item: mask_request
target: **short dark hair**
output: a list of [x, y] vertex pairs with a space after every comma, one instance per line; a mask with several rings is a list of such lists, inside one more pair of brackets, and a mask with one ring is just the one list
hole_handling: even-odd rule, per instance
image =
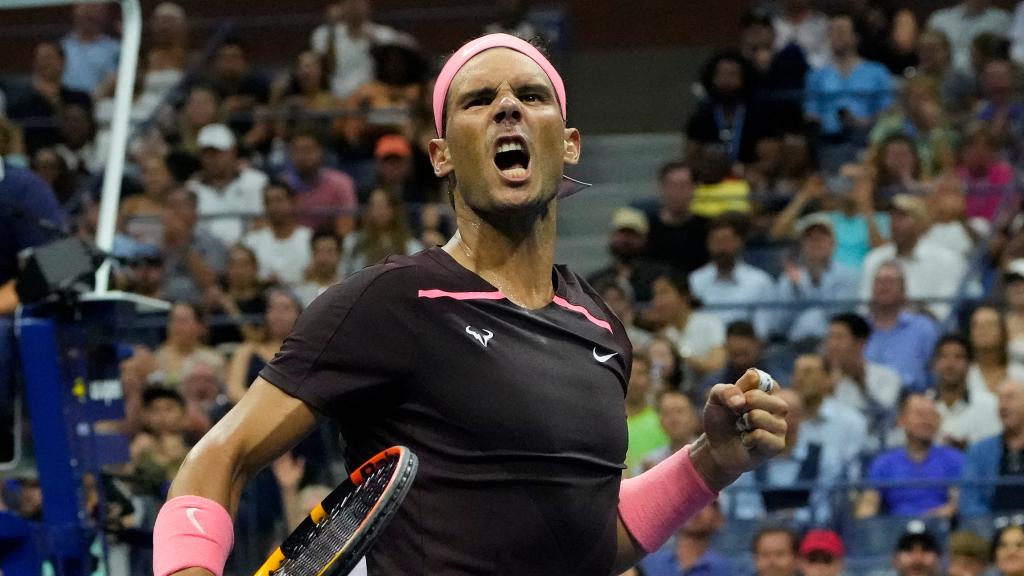
[[755, 535], [752, 542], [752, 552], [756, 554], [759, 543], [766, 536], [774, 534], [782, 534], [788, 537], [790, 544], [790, 549], [794, 555], [798, 555], [799, 549], [799, 539], [797, 534], [790, 528], [782, 526], [767, 526], [760, 529]]
[[919, 396], [929, 399], [933, 398], [930, 394], [922, 390], [906, 389], [902, 389], [898, 397], [897, 406], [897, 415], [902, 414], [912, 398]]
[[239, 36], [228, 36], [217, 49], [218, 52], [228, 47], [237, 47], [247, 58], [249, 54], [248, 46]]
[[718, 65], [724, 62], [731, 62], [737, 65], [740, 69], [742, 77], [742, 82], [739, 92], [744, 99], [750, 95], [752, 71], [750, 63], [746, 60], [740, 52], [734, 49], [729, 49], [717, 53], [710, 58], [705, 64], [701, 74], [700, 81], [707, 95], [713, 99], [718, 97], [713, 82]]
[[289, 198], [294, 199], [296, 196], [297, 192], [294, 186], [286, 180], [278, 177], [271, 177], [268, 181], [264, 189], [265, 191], [271, 188], [279, 188], [284, 190]]
[[342, 239], [335, 231], [328, 229], [318, 229], [313, 234], [310, 243], [311, 250], [321, 240], [326, 238], [332, 240], [340, 250], [342, 246]]
[[862, 341], [866, 340], [870, 337], [872, 330], [869, 323], [862, 317], [858, 314], [850, 312], [837, 314], [831, 317], [830, 323], [841, 324], [847, 327], [855, 339]]
[[673, 160], [662, 165], [659, 170], [658, 181], [662, 183], [669, 174], [677, 170], [688, 170], [692, 176], [693, 170], [690, 164], [682, 160]]
[[656, 410], [660, 410], [662, 401], [666, 396], [673, 395], [680, 396], [687, 399], [693, 408], [693, 401], [686, 393], [678, 388], [667, 387], [657, 392], [654, 404]]
[[663, 279], [669, 283], [684, 299], [692, 299], [692, 295], [690, 289], [688, 275], [679, 270], [673, 269], [668, 269], [655, 279]]
[[726, 329], [726, 337], [740, 337], [757, 340], [758, 338], [753, 325], [750, 321], [742, 320], [738, 320], [729, 324]]
[[312, 128], [306, 127], [299, 127], [292, 131], [288, 140], [291, 143], [301, 138], [313, 140], [319, 147], [323, 148], [324, 146], [323, 140], [320, 134]]
[[745, 238], [746, 219], [742, 214], [735, 212], [726, 212], [711, 221], [708, 227], [708, 235], [717, 230], [725, 228], [730, 229], [741, 238]]
[[163, 386], [151, 385], [144, 389], [142, 398], [144, 408], [149, 408], [156, 400], [167, 399], [174, 402], [184, 409], [186, 405], [185, 399], [177, 390]]
[[945, 346], [950, 344], [960, 346], [964, 351], [968, 362], [973, 362], [973, 351], [969, 341], [963, 334], [957, 333], [947, 333], [938, 340], [933, 349], [932, 362], [936, 359], [941, 349]]

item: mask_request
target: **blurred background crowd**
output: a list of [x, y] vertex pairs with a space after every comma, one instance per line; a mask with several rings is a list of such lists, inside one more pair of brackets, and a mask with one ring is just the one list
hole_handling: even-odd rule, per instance
[[[603, 242], [586, 262], [566, 262], [589, 279], [626, 326], [636, 351], [625, 404], [630, 438], [625, 475], [641, 472], [701, 434], [699, 411], [710, 385], [734, 381], [750, 365], [772, 372], [791, 407], [787, 453], [742, 478], [636, 571], [648, 575], [1024, 574], [1024, 255], [1020, 178], [1024, 157], [1024, 5], [974, 0], [922, 10], [883, 0], [778, 0], [747, 3], [730, 48], [708, 57], [692, 89], [697, 105], [673, 138], [672, 153], [648, 160], [652, 194], [632, 194], [610, 213]], [[185, 3], [148, 4], [114, 250], [112, 284], [116, 289], [171, 301], [171, 311], [139, 332], [132, 356], [121, 363], [132, 460], [91, 489], [116, 495], [123, 512], [110, 522], [111, 547], [122, 566], [107, 573], [146, 574], [150, 524], [190, 445], [228, 411], [278, 349], [304, 307], [329, 286], [391, 254], [408, 254], [443, 243], [455, 230], [445, 187], [434, 176], [425, 150], [434, 133], [429, 103], [438, 57], [406, 31], [377, 22], [370, 0], [329, 1], [289, 67], [260, 66], [251, 49], [275, 40], [260, 34], [194, 34]], [[36, 44], [24, 73], [6, 73], [0, 92], [0, 153], [9, 172], [24, 176], [52, 215], [44, 223], [85, 239], [95, 238], [120, 47], [118, 10], [97, 3], [73, 7], [65, 34]], [[242, 497], [230, 572], [250, 569], [343, 474], [343, 440], [329, 425], [259, 476]], [[506, 31], [567, 47], [524, 0], [501, 0], [477, 31]], [[0, 509], [30, 518], [40, 514], [38, 484], [29, 473], [6, 478]], [[586, 205], [601, 186], [564, 202]], [[0, 266], [0, 285], [12, 276]]]

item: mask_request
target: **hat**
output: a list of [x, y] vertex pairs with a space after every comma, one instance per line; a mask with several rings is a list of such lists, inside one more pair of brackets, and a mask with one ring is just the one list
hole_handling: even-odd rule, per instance
[[398, 156], [404, 158], [411, 156], [412, 151], [408, 140], [401, 135], [384, 135], [378, 140], [375, 150], [375, 157], [379, 159], [391, 156]]
[[625, 229], [634, 231], [642, 235], [647, 235], [649, 231], [649, 222], [647, 216], [639, 210], [627, 207], [616, 209], [612, 217], [611, 224], [612, 230], [620, 230]]
[[928, 210], [923, 199], [909, 194], [897, 194], [892, 199], [892, 209], [903, 211], [919, 221], [923, 222], [927, 222], [930, 218]]
[[906, 532], [899, 538], [896, 548], [897, 551], [909, 551], [917, 547], [919, 547], [925, 550], [941, 554], [941, 548], [935, 536], [925, 530], [924, 525], [915, 525], [919, 523], [911, 523], [908, 527]]
[[842, 558], [844, 555], [844, 545], [841, 539], [837, 533], [830, 530], [816, 529], [808, 532], [805, 536], [801, 543], [799, 551], [801, 556], [806, 556], [814, 552], [825, 552], [829, 554], [834, 558]]
[[834, 226], [830, 217], [825, 212], [816, 212], [799, 219], [796, 224], [796, 230], [799, 235], [803, 235], [808, 230], [814, 227], [824, 227], [830, 234], [834, 234]]
[[228, 127], [222, 124], [209, 124], [201, 129], [197, 138], [197, 144], [200, 149], [211, 148], [222, 151], [234, 150], [236, 143], [234, 135]]
[[960, 531], [950, 534], [948, 541], [948, 549], [950, 555], [964, 556], [981, 561], [987, 562], [989, 555], [989, 544], [986, 539], [975, 533], [967, 531]]
[[1013, 278], [1024, 279], [1024, 259], [1014, 259], [1006, 265], [1004, 275], [1008, 281]]

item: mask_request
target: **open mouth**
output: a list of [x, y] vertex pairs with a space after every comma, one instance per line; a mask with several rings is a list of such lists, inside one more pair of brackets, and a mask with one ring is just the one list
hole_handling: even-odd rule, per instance
[[521, 137], [504, 137], [497, 140], [494, 158], [494, 163], [501, 175], [510, 180], [519, 181], [526, 179], [529, 174], [530, 155], [525, 142]]

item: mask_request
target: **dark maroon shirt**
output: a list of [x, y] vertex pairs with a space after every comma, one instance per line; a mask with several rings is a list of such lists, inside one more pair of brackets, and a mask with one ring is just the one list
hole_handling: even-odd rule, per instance
[[627, 442], [624, 403], [632, 350], [622, 325], [588, 285], [562, 265], [553, 268], [554, 302], [532, 312], [510, 302], [493, 286], [465, 268], [438, 247], [406, 257], [394, 257], [362, 271], [324, 293], [302, 315], [278, 356], [260, 373], [263, 378], [337, 421], [347, 444], [346, 461], [352, 467], [390, 445], [406, 445], [419, 457], [420, 470], [405, 503], [368, 556], [371, 575], [455, 574], [610, 575], [615, 554], [618, 491]]

